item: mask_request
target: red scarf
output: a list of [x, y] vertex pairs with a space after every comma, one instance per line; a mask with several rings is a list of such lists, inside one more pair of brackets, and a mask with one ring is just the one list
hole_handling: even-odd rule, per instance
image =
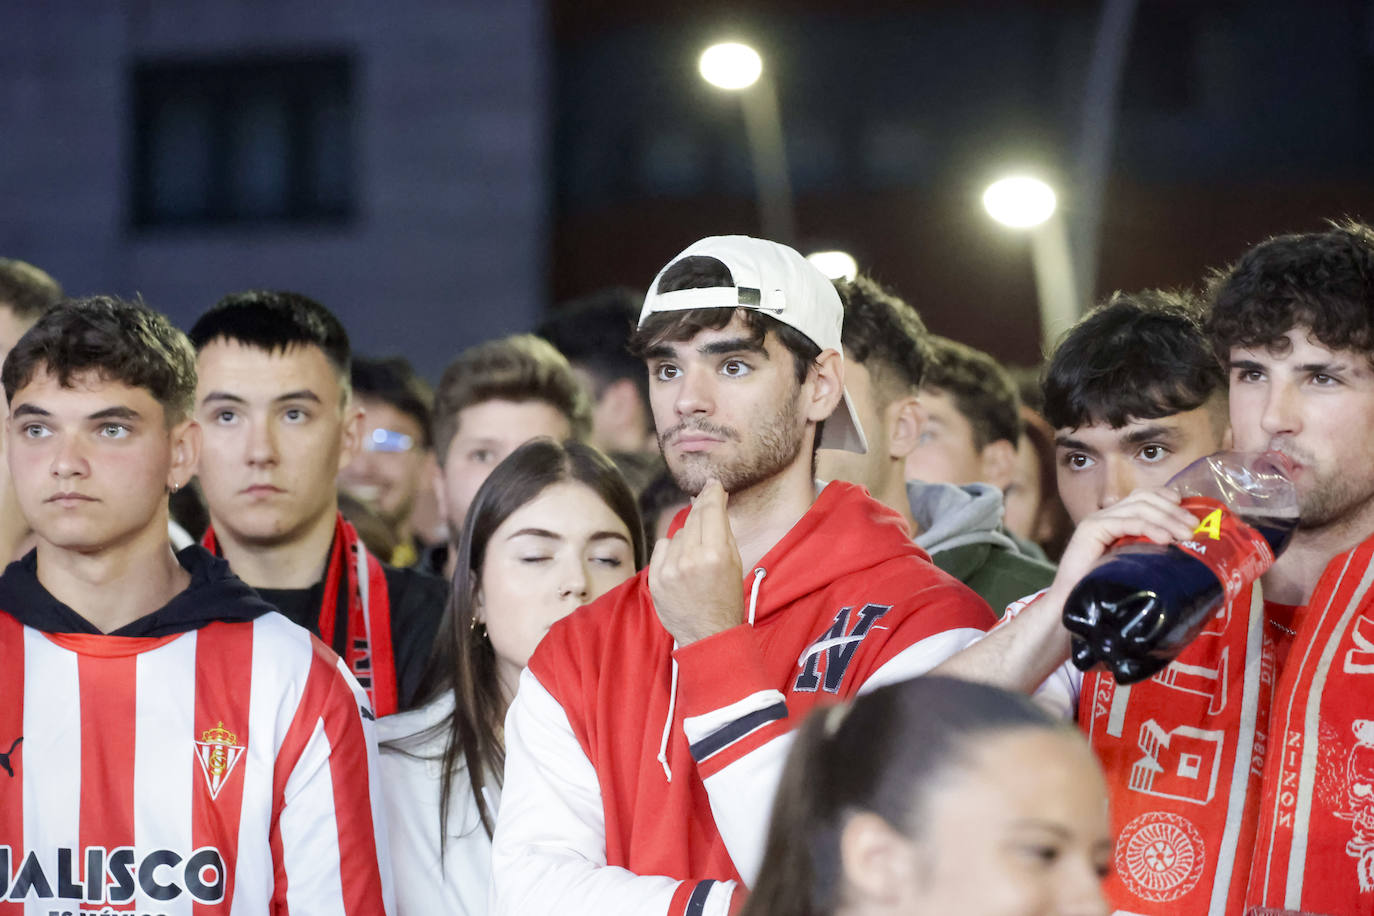
[[1274, 629], [1268, 626], [1258, 589], [1245, 588], [1176, 660], [1152, 679], [1122, 688], [1100, 670], [1084, 676], [1078, 721], [1102, 762], [1112, 791], [1112, 829], [1117, 838], [1115, 871], [1107, 886], [1112, 907], [1129, 913], [1210, 916], [1254, 912], [1331, 914], [1374, 913], [1374, 595], [1373, 538], [1329, 563], [1305, 612], [1282, 672], [1276, 672]]
[[[326, 644], [336, 648], [342, 643], [344, 662], [367, 694], [377, 717], [394, 713], [398, 709], [397, 684], [391, 636], [389, 594], [381, 563], [366, 550], [353, 526], [340, 514], [337, 519], [329, 560], [325, 573], [323, 597], [319, 616], [318, 635]], [[336, 619], [341, 587], [345, 590], [347, 601], [345, 631], [336, 633]], [[202, 538], [202, 546], [215, 553], [220, 553], [212, 526]]]

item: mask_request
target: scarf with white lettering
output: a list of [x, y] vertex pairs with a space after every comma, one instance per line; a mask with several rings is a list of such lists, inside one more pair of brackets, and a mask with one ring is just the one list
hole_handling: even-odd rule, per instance
[[1299, 623], [1282, 671], [1276, 671], [1275, 632], [1267, 624], [1259, 588], [1245, 588], [1174, 661], [1154, 678], [1123, 688], [1102, 670], [1084, 675], [1078, 721], [1102, 762], [1112, 789], [1111, 824], [1116, 839], [1115, 870], [1106, 888], [1110, 902], [1119, 913], [1179, 916], [1298, 913], [1321, 914], [1374, 913], [1374, 595], [1373, 538], [1330, 561]]
[[[377, 716], [395, 713], [398, 707], [398, 691], [391, 635], [389, 594], [381, 563], [366, 550], [353, 526], [340, 514], [337, 519], [329, 560], [326, 568], [317, 635], [343, 658], [351, 672], [367, 693]], [[202, 546], [219, 555], [214, 529], [209, 527], [202, 539]]]

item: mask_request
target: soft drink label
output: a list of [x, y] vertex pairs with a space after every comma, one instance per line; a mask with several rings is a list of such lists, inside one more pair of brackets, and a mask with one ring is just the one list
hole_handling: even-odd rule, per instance
[[[1257, 579], [1273, 565], [1275, 556], [1269, 543], [1259, 530], [1243, 521], [1223, 503], [1215, 499], [1201, 496], [1189, 496], [1182, 499], [1181, 506], [1191, 512], [1199, 521], [1190, 539], [1172, 545], [1203, 563], [1217, 578], [1224, 590], [1227, 600], [1233, 599], [1247, 583]], [[1130, 536], [1116, 541], [1115, 547], [1133, 543], [1152, 543], [1146, 537]]]

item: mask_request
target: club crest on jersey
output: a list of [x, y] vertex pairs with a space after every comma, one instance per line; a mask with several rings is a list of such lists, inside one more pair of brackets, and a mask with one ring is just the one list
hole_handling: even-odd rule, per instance
[[[851, 630], [850, 621], [854, 608], [845, 606], [837, 613], [831, 626], [807, 647], [799, 659], [798, 665], [802, 670], [793, 685], [793, 692], [815, 692], [821, 686], [828, 693], [838, 693], [848, 667], [859, 645], [872, 629], [876, 621], [891, 610], [891, 606], [867, 604], [858, 611]], [[821, 671], [822, 660], [824, 665], [823, 675]]]
[[196, 742], [196, 756], [200, 764], [212, 800], [216, 799], [245, 750], [237, 741], [235, 734], [226, 729], [221, 720], [216, 727], [203, 732], [202, 739]]

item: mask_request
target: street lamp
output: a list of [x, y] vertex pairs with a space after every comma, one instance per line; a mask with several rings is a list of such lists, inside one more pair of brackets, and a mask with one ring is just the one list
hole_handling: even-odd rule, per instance
[[807, 256], [807, 260], [829, 279], [853, 281], [858, 274], [858, 266], [854, 257], [847, 252], [840, 250], [815, 251]]
[[701, 54], [698, 64], [702, 77], [713, 86], [738, 93], [754, 174], [762, 234], [771, 240], [791, 244], [796, 234], [792, 193], [786, 160], [782, 128], [776, 90], [758, 52], [748, 45], [736, 41], [711, 45]]
[[998, 180], [989, 186], [983, 196], [983, 203], [989, 213], [996, 221], [1013, 228], [1029, 228], [1042, 224], [1052, 216], [1056, 210], [1057, 198], [1052, 188], [1042, 180], [1028, 176], [1013, 176]]
[[1045, 181], [1026, 175], [1014, 175], [993, 182], [983, 194], [983, 205], [994, 220], [1009, 227], [1026, 231], [1029, 235], [1039, 308], [1043, 352], [1049, 353], [1059, 335], [1081, 315], [1078, 290], [1065, 222], [1059, 209], [1055, 192]]
[[727, 42], [710, 46], [700, 56], [699, 69], [702, 76], [707, 82], [719, 88], [732, 91], [746, 89], [755, 84], [762, 73], [762, 59], [756, 50], [745, 44], [734, 42]]

